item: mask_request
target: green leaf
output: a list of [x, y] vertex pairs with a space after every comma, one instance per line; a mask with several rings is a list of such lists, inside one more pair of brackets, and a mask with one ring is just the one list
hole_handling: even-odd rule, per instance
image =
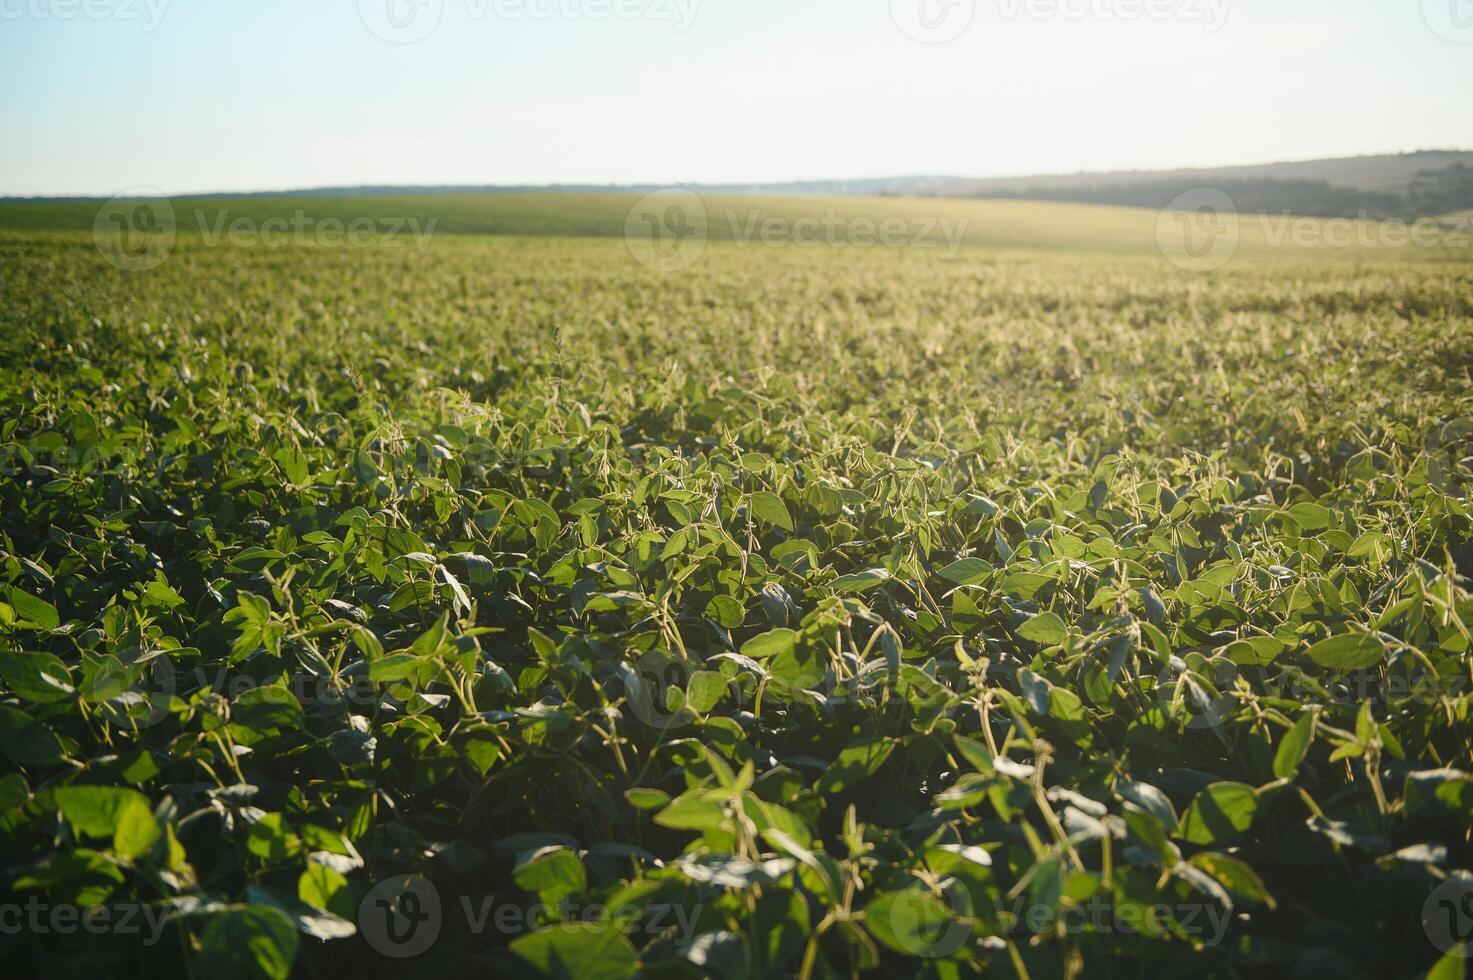
[[944, 901], [918, 886], [898, 890], [882, 892], [864, 907], [864, 927], [884, 946], [904, 956], [934, 958], [947, 956], [959, 949], [971, 935], [971, 929], [959, 921]]
[[881, 568], [874, 568], [866, 571], [842, 576], [837, 579], [830, 585], [835, 591], [842, 594], [866, 592], [884, 583], [892, 577], [888, 570]]
[[1258, 811], [1259, 801], [1253, 788], [1240, 783], [1222, 782], [1204, 788], [1193, 800], [1181, 821], [1180, 836], [1190, 843], [1208, 845], [1229, 840], [1245, 832], [1251, 825]]
[[1384, 533], [1377, 531], [1371, 531], [1363, 534], [1355, 541], [1347, 553], [1348, 557], [1359, 558], [1374, 556], [1383, 549], [1387, 547], [1388, 541], [1387, 537]]
[[1438, 960], [1426, 976], [1426, 980], [1465, 980], [1470, 947], [1466, 944], [1453, 948]]
[[119, 857], [129, 860], [135, 860], [146, 855], [162, 837], [163, 833], [146, 799], [140, 795], [135, 799], [130, 799], [119, 814], [113, 837], [113, 850]]
[[565, 897], [582, 893], [588, 886], [583, 862], [575, 851], [562, 846], [550, 846], [534, 852], [518, 865], [513, 872], [513, 879], [520, 888], [538, 895], [544, 903], [555, 904]]
[[741, 627], [745, 619], [746, 611], [740, 602], [731, 596], [723, 595], [718, 595], [713, 597], [707, 605], [705, 615], [727, 629], [737, 629]]
[[1320, 505], [1307, 502], [1303, 502], [1293, 506], [1287, 511], [1287, 515], [1298, 527], [1302, 531], [1322, 530], [1330, 525], [1333, 515], [1328, 509]]
[[854, 742], [840, 752], [821, 777], [816, 788], [820, 796], [844, 792], [873, 776], [890, 756], [894, 748], [893, 741], [877, 738], [869, 738]]
[[725, 821], [725, 812], [719, 803], [708, 799], [699, 791], [690, 791], [675, 800], [654, 818], [656, 823], [669, 829], [703, 831], [719, 828]]
[[54, 790], [54, 798], [58, 808], [71, 826], [78, 831], [92, 837], [112, 837], [125, 809], [134, 804], [141, 804], [148, 809], [148, 799], [135, 790], [115, 787], [89, 786], [66, 786]]
[[767, 665], [771, 680], [771, 689], [776, 693], [790, 693], [815, 687], [826, 675], [825, 663], [813, 647], [803, 646], [787, 650], [772, 658]]
[[46, 631], [56, 630], [61, 625], [58, 610], [48, 602], [16, 588], [9, 588], [8, 593], [9, 603], [18, 618], [19, 623], [22, 627], [37, 628]]
[[1122, 782], [1116, 786], [1116, 791], [1123, 799], [1132, 803], [1153, 816], [1164, 827], [1170, 832], [1174, 832], [1178, 824], [1178, 817], [1170, 800], [1164, 792], [1150, 783], [1138, 782]]
[[753, 515], [759, 520], [792, 533], [795, 529], [794, 522], [784, 502], [775, 494], [765, 491], [759, 491], [752, 494], [751, 503]]
[[1266, 906], [1271, 910], [1275, 908], [1275, 903], [1258, 874], [1242, 860], [1217, 852], [1203, 852], [1192, 857], [1189, 863], [1210, 875], [1229, 891], [1240, 898], [1250, 900]]
[[301, 901], [315, 908], [333, 913], [345, 919], [355, 918], [356, 910], [348, 880], [336, 870], [314, 861], [309, 864], [298, 880], [298, 896]]
[[25, 779], [20, 773], [8, 773], [0, 777], [0, 814], [23, 805], [30, 799], [30, 791]]
[[727, 678], [719, 672], [699, 671], [692, 676], [688, 685], [686, 703], [695, 711], [703, 715], [708, 713], [718, 705], [727, 693]]
[[1009, 574], [1001, 583], [1001, 587], [1004, 592], [1015, 594], [1024, 599], [1030, 599], [1045, 588], [1056, 583], [1056, 579], [1050, 576], [1035, 572], [1020, 571]]
[[170, 586], [162, 572], [157, 572], [154, 579], [150, 581], [144, 590], [144, 603], [147, 607], [167, 612], [184, 605], [186, 601], [177, 591]]
[[16, 877], [12, 883], [15, 890], [44, 890], [53, 901], [74, 903], [85, 906], [103, 904], [125, 882], [124, 873], [111, 857], [86, 848], [77, 849], [53, 854], [27, 873]]
[[616, 925], [578, 923], [559, 925], [520, 937], [509, 944], [513, 953], [553, 980], [621, 980], [633, 974], [638, 963], [638, 953]]
[[1384, 644], [1377, 636], [1365, 633], [1354, 633], [1330, 637], [1311, 646], [1306, 655], [1312, 662], [1328, 670], [1346, 672], [1368, 668], [1383, 662], [1386, 653]]
[[987, 746], [973, 739], [960, 735], [954, 735], [953, 742], [964, 759], [980, 773], [989, 773], [993, 771], [993, 754]]
[[778, 628], [751, 639], [741, 647], [741, 654], [758, 661], [770, 659], [784, 653], [790, 653], [796, 647], [801, 635], [790, 628]]
[[47, 704], [65, 700], [75, 693], [70, 671], [60, 659], [48, 653], [18, 653], [0, 652], [0, 676], [13, 693], [28, 701], [40, 704]]
[[624, 796], [629, 804], [639, 810], [646, 811], [657, 810], [667, 805], [671, 799], [668, 793], [657, 789], [647, 788], [632, 788], [625, 791]]
[[247, 839], [247, 850], [269, 864], [279, 864], [296, 856], [301, 850], [301, 841], [279, 813], [267, 813], [252, 824]]
[[304, 712], [291, 689], [282, 685], [274, 684], [250, 689], [242, 693], [231, 705], [231, 719], [234, 724], [259, 732], [290, 732], [302, 728], [305, 723]]
[[1140, 592], [1146, 617], [1149, 622], [1159, 626], [1164, 620], [1166, 613], [1166, 608], [1161, 598], [1152, 588], [1141, 588]]
[[1273, 765], [1274, 775], [1281, 779], [1291, 779], [1296, 775], [1308, 752], [1312, 739], [1315, 722], [1314, 714], [1306, 711], [1289, 732], [1285, 734], [1276, 753]]
[[201, 975], [217, 980], [288, 980], [297, 954], [299, 941], [296, 927], [288, 916], [277, 908], [263, 905], [236, 906], [212, 915], [200, 939]]
[[1020, 636], [1045, 646], [1051, 646], [1063, 644], [1069, 635], [1067, 627], [1059, 616], [1051, 612], [1043, 612], [1033, 617], [1018, 630]]
[[369, 679], [377, 683], [391, 683], [399, 681], [417, 673], [423, 662], [419, 657], [410, 654], [400, 653], [388, 656], [370, 663], [368, 671]]
[[979, 584], [983, 581], [992, 573], [993, 567], [981, 559], [975, 558], [964, 558], [950, 564], [939, 573], [941, 577], [949, 581], [962, 586]]
[[65, 750], [55, 733], [44, 724], [35, 720], [19, 709], [6, 705], [0, 705], [0, 751], [18, 765], [41, 768], [57, 764], [65, 758]]

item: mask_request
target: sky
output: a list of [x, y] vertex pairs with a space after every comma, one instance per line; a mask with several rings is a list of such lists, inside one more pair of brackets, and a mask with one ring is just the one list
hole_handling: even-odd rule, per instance
[[235, 0], [0, 0], [0, 196], [268, 190], [342, 185], [747, 182], [919, 175], [993, 176], [1253, 163], [1435, 148], [1473, 148], [1473, 0]]

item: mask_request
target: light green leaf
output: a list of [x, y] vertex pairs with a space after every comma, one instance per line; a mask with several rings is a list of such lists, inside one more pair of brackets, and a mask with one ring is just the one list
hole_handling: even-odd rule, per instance
[[1067, 627], [1059, 616], [1051, 612], [1044, 612], [1035, 616], [1019, 628], [1019, 636], [1045, 646], [1051, 646], [1063, 644], [1069, 635]]
[[1280, 779], [1292, 779], [1297, 773], [1308, 752], [1312, 739], [1315, 722], [1313, 714], [1305, 712], [1291, 730], [1285, 734], [1276, 753], [1273, 765], [1274, 774]]
[[1204, 788], [1194, 799], [1181, 820], [1180, 836], [1190, 843], [1208, 845], [1232, 839], [1247, 830], [1251, 825], [1258, 811], [1259, 801], [1253, 788], [1240, 783], [1222, 782]]
[[796, 529], [793, 520], [786, 506], [780, 497], [767, 491], [759, 491], [752, 494], [751, 503], [753, 516], [765, 523], [779, 527], [792, 533]]
[[9, 603], [18, 618], [19, 624], [50, 631], [57, 629], [60, 624], [60, 617], [56, 608], [48, 602], [16, 588], [10, 588], [8, 592]]
[[1312, 662], [1328, 670], [1346, 672], [1368, 668], [1382, 662], [1386, 653], [1384, 644], [1378, 637], [1363, 632], [1330, 637], [1311, 646], [1306, 655]]
[[978, 584], [984, 580], [992, 573], [993, 567], [986, 562], [977, 558], [963, 558], [949, 565], [940, 572], [941, 577], [958, 585], [973, 585]]

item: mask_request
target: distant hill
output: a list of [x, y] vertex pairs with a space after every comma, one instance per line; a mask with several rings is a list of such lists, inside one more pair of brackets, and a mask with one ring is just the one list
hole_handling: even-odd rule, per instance
[[1422, 171], [1442, 170], [1459, 163], [1473, 167], [1473, 151], [1453, 150], [1432, 150], [1407, 153], [1212, 168], [1082, 172], [1071, 174], [974, 179], [945, 183], [942, 189], [947, 196], [971, 196], [1001, 190], [1080, 188], [1107, 185], [1121, 185], [1168, 181], [1195, 181], [1197, 186], [1209, 186], [1216, 180], [1236, 180], [1319, 181], [1338, 187], [1395, 192], [1402, 190]]
[[1161, 208], [1186, 191], [1210, 187], [1228, 192], [1240, 210], [1278, 212], [1335, 217], [1429, 217], [1473, 208], [1473, 151], [1439, 151], [1229, 167], [1162, 171], [1125, 171], [967, 180], [944, 184], [936, 193], [945, 196], [1045, 200]]
[[[1473, 209], [1473, 150], [1434, 150], [1409, 153], [1228, 167], [1150, 171], [1108, 171], [995, 178], [972, 178], [932, 175], [774, 183], [679, 185], [706, 196], [934, 197], [1035, 200], [1112, 205], [1161, 209], [1184, 192], [1210, 186], [1228, 192], [1240, 211], [1301, 214], [1328, 217], [1415, 218], [1447, 215]], [[250, 200], [254, 199], [484, 196], [514, 194], [643, 194], [668, 186], [655, 184], [585, 185], [469, 185], [332, 187], [250, 193], [229, 192], [178, 196], [178, 200]], [[51, 204], [96, 203], [100, 198], [0, 198], [0, 204]]]

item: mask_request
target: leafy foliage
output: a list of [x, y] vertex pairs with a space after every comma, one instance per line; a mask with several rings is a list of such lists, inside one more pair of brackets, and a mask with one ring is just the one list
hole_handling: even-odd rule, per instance
[[[143, 904], [168, 912], [167, 941], [152, 947], [119, 935], [3, 937], [6, 961], [75, 972], [228, 976], [400, 975], [365, 936], [377, 884], [419, 875], [442, 897], [438, 939], [411, 964], [415, 973], [592, 976], [1106, 975], [1459, 976], [1422, 929], [1427, 894], [1473, 864], [1470, 694], [1473, 289], [1462, 265], [1237, 265], [1209, 280], [1129, 257], [741, 249], [714, 245], [703, 264], [675, 279], [645, 273], [615, 243], [442, 239], [423, 260], [386, 250], [208, 248], [182, 241], [170, 262], [145, 276], [116, 273], [79, 237], [0, 238], [0, 754], [0, 857], [16, 900]], [[461, 914], [485, 895], [539, 916], [513, 931]]]

